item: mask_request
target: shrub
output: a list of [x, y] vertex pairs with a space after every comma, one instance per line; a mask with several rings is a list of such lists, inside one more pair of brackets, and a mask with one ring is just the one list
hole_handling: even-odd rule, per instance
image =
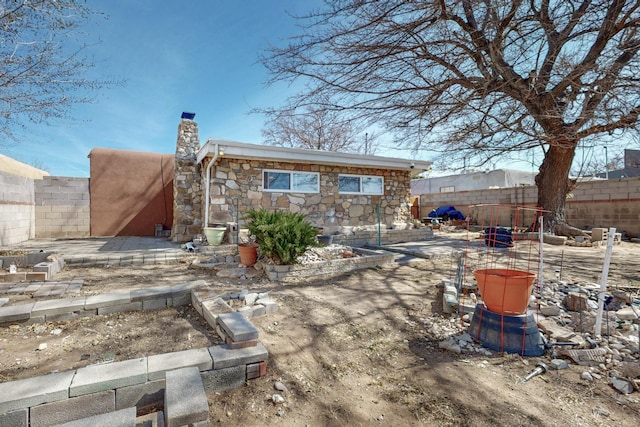
[[316, 239], [317, 229], [306, 220], [306, 215], [283, 211], [270, 212], [263, 209], [251, 209], [245, 214], [248, 221], [248, 229], [251, 235], [255, 236], [256, 241], [259, 245], [260, 254], [269, 258], [276, 264], [295, 264], [297, 257], [302, 255], [310, 246], [318, 246]]

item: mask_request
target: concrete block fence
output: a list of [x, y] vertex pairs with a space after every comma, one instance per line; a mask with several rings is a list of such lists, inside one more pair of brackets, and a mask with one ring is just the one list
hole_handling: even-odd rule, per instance
[[[207, 393], [218, 392], [243, 385], [246, 381], [266, 375], [268, 352], [258, 340], [258, 329], [240, 312], [224, 310], [223, 306], [205, 304], [213, 297], [223, 302], [238, 295], [215, 297], [199, 290], [207, 283], [200, 280], [171, 287], [158, 287], [79, 298], [52, 300], [0, 308], [0, 323], [44, 321], [50, 316], [58, 316], [65, 313], [89, 312], [93, 314], [144, 308], [146, 304], [152, 307], [194, 303], [200, 313], [208, 312], [209, 322], [224, 340], [225, 344], [156, 355], [105, 364], [90, 365], [76, 370], [62, 372], [0, 384], [0, 426], [15, 426], [134, 426], [146, 422], [153, 424], [153, 417], [168, 426], [209, 425]], [[273, 303], [266, 294], [252, 294], [244, 290], [242, 294], [254, 305]], [[140, 416], [136, 414], [158, 407], [165, 408], [161, 414]]]
[[[640, 197], [640, 177], [587, 181], [581, 181], [567, 196], [565, 215], [570, 224], [583, 229], [616, 227], [619, 232], [624, 231], [630, 237], [637, 237], [640, 233], [640, 212], [637, 208]], [[424, 194], [419, 196], [421, 218], [427, 216], [431, 211], [439, 206], [452, 205], [465, 215], [469, 215], [474, 219], [483, 221], [483, 208], [486, 214], [489, 208], [473, 207], [482, 204], [488, 205], [497, 204], [507, 206], [523, 206], [534, 208], [537, 202], [537, 187], [533, 186]], [[513, 211], [505, 208], [490, 217], [484, 218], [485, 226], [490, 222], [504, 226], [511, 226], [514, 221]], [[519, 226], [528, 225], [533, 218], [533, 211], [524, 211], [518, 222]]]
[[36, 180], [34, 196], [35, 200], [35, 238], [51, 238], [88, 237], [90, 233], [90, 201], [89, 178], [56, 177], [46, 176], [41, 180]]

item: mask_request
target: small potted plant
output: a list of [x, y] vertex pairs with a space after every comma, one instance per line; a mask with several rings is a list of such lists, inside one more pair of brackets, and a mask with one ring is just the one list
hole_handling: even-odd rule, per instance
[[254, 265], [257, 259], [258, 245], [255, 241], [255, 236], [250, 236], [245, 239], [243, 238], [238, 245], [238, 249], [240, 257], [241, 263], [246, 266], [250, 266]]
[[250, 235], [254, 236], [259, 248], [261, 256], [267, 258], [277, 265], [290, 265], [297, 263], [297, 257], [301, 256], [309, 247], [318, 246], [316, 238], [317, 230], [311, 223], [307, 221], [305, 215], [286, 211], [269, 211], [262, 209], [249, 209], [246, 213], [247, 225]]

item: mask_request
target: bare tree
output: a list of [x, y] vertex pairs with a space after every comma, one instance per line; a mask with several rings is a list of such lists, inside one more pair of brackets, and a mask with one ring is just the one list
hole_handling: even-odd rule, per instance
[[267, 121], [262, 131], [265, 142], [271, 145], [329, 151], [352, 152], [371, 154], [375, 151], [374, 146], [375, 135], [363, 132], [355, 126], [353, 122], [336, 111], [325, 107], [325, 102], [317, 101], [313, 105], [308, 104], [300, 108], [292, 106], [270, 109], [255, 110], [267, 116]]
[[84, 54], [86, 46], [80, 39], [79, 26], [95, 13], [82, 0], [23, 0], [23, 1], [0, 1], [0, 134], [4, 135], [0, 145], [6, 145], [10, 142], [17, 142], [15, 131], [31, 123], [47, 123], [66, 118], [69, 106], [92, 101], [95, 91], [114, 82], [92, 80], [85, 77], [93, 65]]
[[447, 157], [449, 162], [465, 158], [468, 165], [481, 165], [495, 157], [533, 149], [542, 151], [543, 159], [536, 178], [539, 206], [545, 209], [546, 227], [560, 234], [582, 233], [565, 224], [565, 203], [567, 194], [575, 183], [568, 179], [577, 144], [597, 141], [597, 136], [637, 131], [640, 110], [639, 1], [539, 0], [443, 0], [436, 1], [375, 0], [328, 1], [323, 9], [301, 18], [302, 34], [287, 46], [269, 51], [262, 60], [272, 74], [272, 81], [303, 79], [307, 88], [290, 102], [300, 105], [319, 94], [332, 100], [332, 109], [350, 111], [354, 119], [380, 123], [417, 149], [428, 148]]

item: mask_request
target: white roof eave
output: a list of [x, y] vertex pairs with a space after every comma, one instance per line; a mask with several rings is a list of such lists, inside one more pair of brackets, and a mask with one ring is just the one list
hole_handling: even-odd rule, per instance
[[201, 163], [205, 158], [214, 156], [216, 151], [222, 156], [236, 159], [257, 160], [267, 160], [292, 163], [300, 163], [345, 166], [355, 166], [399, 170], [410, 170], [414, 176], [431, 167], [431, 161], [414, 161], [410, 160], [358, 154], [282, 147], [267, 145], [262, 145], [223, 140], [209, 139], [197, 154], [197, 162]]

